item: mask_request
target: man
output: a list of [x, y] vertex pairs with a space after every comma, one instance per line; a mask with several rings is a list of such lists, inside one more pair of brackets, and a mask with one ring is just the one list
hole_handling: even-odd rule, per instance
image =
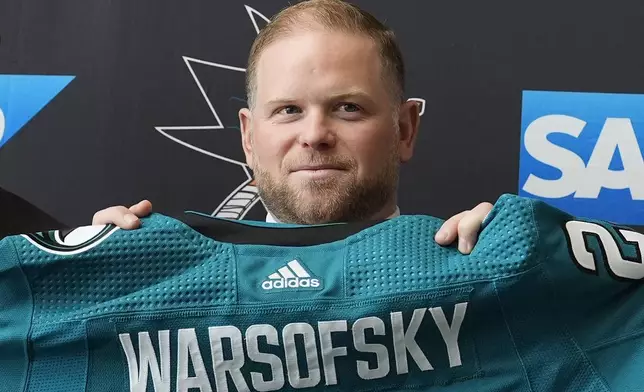
[[[402, 57], [393, 33], [372, 16], [356, 7], [338, 0], [310, 0], [291, 6], [278, 13], [259, 34], [251, 47], [246, 76], [248, 107], [239, 112], [243, 148], [247, 162], [254, 172], [260, 194], [269, 212], [268, 220], [288, 223], [313, 224], [387, 218], [398, 215], [397, 194], [400, 165], [412, 158], [419, 125], [419, 112], [416, 104], [404, 98], [405, 69]], [[435, 238], [440, 244], [447, 245], [459, 237], [459, 250], [465, 254], [471, 252], [483, 219], [493, 206], [489, 203], [481, 203], [470, 211], [465, 211], [447, 220]], [[140, 225], [138, 218], [148, 215], [153, 208], [148, 200], [131, 207], [112, 207], [95, 213], [93, 224], [113, 223], [125, 229], [133, 229]]]

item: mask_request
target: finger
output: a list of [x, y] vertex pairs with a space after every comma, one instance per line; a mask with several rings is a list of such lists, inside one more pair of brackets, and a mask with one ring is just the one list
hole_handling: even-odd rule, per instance
[[465, 211], [453, 216], [444, 222], [439, 229], [436, 234], [435, 239], [436, 242], [442, 245], [448, 245], [452, 243], [456, 239], [457, 235], [457, 229], [458, 225], [461, 220], [469, 211]]
[[481, 228], [483, 221], [493, 207], [490, 203], [485, 202], [479, 204], [465, 215], [458, 224], [457, 231], [457, 235], [459, 239], [458, 248], [461, 253], [468, 254], [471, 252], [478, 238], [478, 234]]
[[151, 214], [152, 210], [152, 203], [147, 200], [143, 200], [138, 203], [134, 205], [129, 208], [130, 212], [131, 212], [138, 217], [141, 218], [145, 217]]
[[117, 206], [115, 207], [111, 207], [97, 212], [94, 216], [92, 222], [93, 225], [100, 225], [113, 224], [125, 230], [140, 228], [140, 221], [137, 216], [133, 214], [130, 210], [123, 206]]

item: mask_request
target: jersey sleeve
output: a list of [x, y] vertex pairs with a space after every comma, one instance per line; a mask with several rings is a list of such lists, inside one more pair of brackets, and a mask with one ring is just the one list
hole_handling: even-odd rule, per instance
[[31, 294], [28, 282], [22, 271], [20, 260], [14, 244], [14, 237], [6, 237], [0, 241], [0, 379], [2, 383], [0, 389], [10, 391], [22, 391], [26, 382], [28, 366], [28, 350], [27, 343], [33, 309]]
[[644, 345], [644, 265], [642, 258], [644, 247], [644, 235], [631, 228], [604, 221], [576, 217], [551, 207], [544, 202], [534, 201], [534, 218], [540, 241], [540, 254], [555, 293], [557, 316], [596, 370], [613, 390], [641, 390], [641, 370], [644, 366], [644, 354], [641, 349]]

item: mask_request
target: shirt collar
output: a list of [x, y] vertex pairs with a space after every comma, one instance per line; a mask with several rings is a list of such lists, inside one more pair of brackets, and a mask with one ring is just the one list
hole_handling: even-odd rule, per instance
[[[273, 216], [269, 211], [266, 218], [266, 222], [271, 223], [282, 223], [275, 218]], [[393, 214], [388, 217], [387, 219], [391, 219], [400, 216], [400, 210], [398, 206], [396, 206], [396, 208]]]

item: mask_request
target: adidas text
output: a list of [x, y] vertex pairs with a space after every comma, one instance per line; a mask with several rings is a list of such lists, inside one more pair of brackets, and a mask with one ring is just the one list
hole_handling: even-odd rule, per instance
[[262, 288], [265, 290], [279, 289], [286, 288], [315, 288], [320, 287], [320, 283], [319, 279], [313, 278], [302, 278], [294, 277], [296, 278], [280, 279], [274, 279], [266, 280], [262, 282]]
[[294, 259], [277, 269], [275, 272], [268, 275], [267, 279], [262, 282], [261, 286], [264, 290], [285, 289], [310, 288], [320, 288], [322, 285], [320, 278], [312, 277], [312, 275], [299, 261]]

